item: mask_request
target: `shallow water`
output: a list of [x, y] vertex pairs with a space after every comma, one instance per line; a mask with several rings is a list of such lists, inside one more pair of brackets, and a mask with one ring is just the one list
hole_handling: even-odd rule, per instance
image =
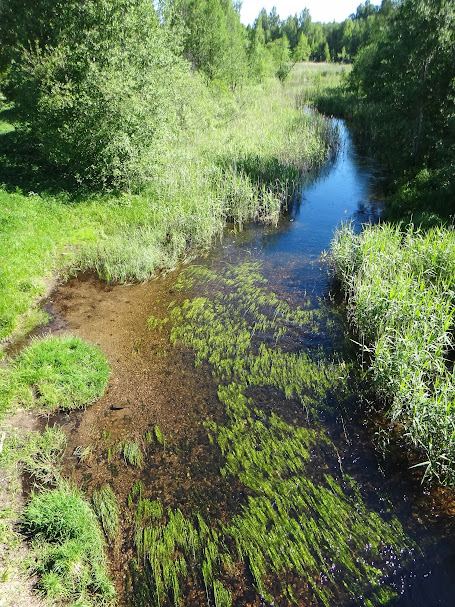
[[[421, 486], [419, 469], [407, 470], [414, 460], [405, 455], [398, 437], [383, 458], [376, 439], [383, 419], [365, 384], [350, 367], [361, 365], [346, 324], [343, 307], [332, 292], [332, 277], [321, 257], [341, 221], [352, 221], [358, 230], [366, 222], [376, 222], [381, 215], [381, 169], [355, 145], [343, 122], [339, 122], [341, 145], [336, 155], [316, 176], [308, 175], [302, 189], [276, 227], [250, 225], [242, 233], [227, 232], [220, 246], [190, 265], [198, 270], [171, 273], [147, 285], [106, 287], [91, 275], [72, 280], [54, 293], [52, 304], [56, 331], [70, 330], [101, 345], [113, 364], [113, 377], [107, 395], [86, 412], [64, 422], [70, 436], [67, 471], [90, 492], [97, 486], [109, 481], [124, 506], [121, 541], [110, 551], [120, 591], [124, 586], [128, 561], [134, 556], [132, 514], [125, 504], [133, 482], [142, 480], [145, 496], [194, 520], [196, 511], [219, 532], [226, 525], [225, 542], [235, 561], [234, 570], [219, 564], [219, 580], [231, 591], [234, 605], [291, 605], [290, 588], [298, 605], [346, 605], [453, 606], [455, 586], [455, 537], [453, 526], [454, 502], [452, 492]], [[333, 387], [309, 386], [304, 395], [307, 405], [295, 393], [286, 399], [282, 389], [261, 379], [244, 386], [244, 393], [254, 401], [254, 418], [266, 427], [274, 413], [287, 425], [286, 438], [300, 427], [316, 433], [316, 439], [300, 472], [276, 471], [276, 488], [293, 479], [308, 479], [314, 491], [327, 491], [327, 474], [346, 496], [340, 503], [354, 522], [346, 524], [347, 544], [358, 545], [373, 531], [397, 529], [396, 546], [388, 536], [375, 558], [359, 550], [358, 559], [378, 568], [378, 586], [392, 590], [396, 596], [386, 598], [371, 589], [366, 568], [349, 591], [343, 587], [349, 567], [339, 563], [326, 545], [314, 571], [302, 572], [269, 568], [264, 576], [265, 599], [252, 572], [252, 555], [242, 561], [234, 549], [232, 520], [241, 528], [251, 500], [263, 496], [246, 473], [222, 473], [232, 445], [221, 452], [216, 442], [225, 429], [233, 443], [241, 440], [217, 395], [218, 388], [240, 380], [241, 374], [229, 370], [223, 379], [214, 362], [203, 361], [194, 371], [193, 333], [174, 347], [169, 344], [171, 320], [160, 332], [147, 330], [147, 319], [152, 315], [161, 320], [188, 301], [201, 297], [216, 303], [220, 323], [242, 317], [250, 328], [257, 322], [247, 306], [253, 287], [247, 280], [255, 271], [266, 280], [260, 287], [268, 294], [273, 292], [285, 311], [266, 300], [261, 311], [264, 327], [255, 331], [247, 350], [239, 358], [250, 372], [262, 345], [286, 355], [308, 355], [309, 364], [328, 364], [327, 377], [343, 376]], [[115, 452], [116, 443], [133, 437], [139, 440], [158, 424], [167, 444], [143, 445], [147, 463], [141, 471], [126, 465]], [[205, 592], [199, 573], [192, 571], [183, 587], [183, 605], [215, 604], [213, 595]], [[146, 573], [133, 588], [129, 582], [121, 603], [138, 605], [154, 604], [153, 583]], [[83, 462], [71, 457], [75, 447], [90, 445], [92, 456]], [[330, 528], [324, 527], [318, 511], [307, 514], [331, 543]], [[298, 321], [294, 314], [299, 309], [315, 315], [312, 321]], [[370, 520], [363, 530], [356, 528], [358, 517]], [[282, 322], [283, 332], [274, 333], [277, 320]], [[333, 561], [333, 575], [323, 568]], [[269, 534], [275, 523], [269, 522], [265, 528]], [[236, 270], [238, 283], [230, 286]], [[208, 432], [207, 421], [217, 428]], [[233, 366], [235, 354], [226, 363]], [[256, 478], [268, 479], [262, 472]]]

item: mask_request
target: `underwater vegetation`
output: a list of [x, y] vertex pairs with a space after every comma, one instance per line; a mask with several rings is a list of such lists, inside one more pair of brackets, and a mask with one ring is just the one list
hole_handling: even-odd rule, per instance
[[93, 509], [99, 520], [102, 526], [109, 543], [114, 543], [117, 537], [119, 530], [119, 506], [117, 498], [110, 485], [105, 484], [99, 488], [93, 491], [92, 497]]
[[[309, 301], [294, 307], [269, 290], [257, 263], [244, 263], [220, 272], [194, 267], [182, 273], [177, 288], [190, 296], [180, 305], [170, 306], [171, 342], [194, 350], [196, 365], [209, 364], [218, 387], [218, 397], [225, 409], [225, 423], [205, 422], [210, 440], [223, 456], [222, 477], [235, 479], [246, 488], [247, 502], [228, 520], [207, 520], [200, 511], [186, 518], [178, 508], [163, 511], [159, 502], [143, 498], [143, 487], [133, 489], [129, 499], [130, 506], [135, 508], [135, 542], [138, 560], [130, 566], [134, 587], [141, 568], [147, 580], [148, 594], [132, 601], [134, 605], [184, 604], [185, 588], [197, 586], [205, 590], [208, 605], [231, 606], [235, 584], [251, 584], [266, 604], [296, 604], [303, 599], [326, 606], [354, 602], [370, 607], [388, 604], [395, 592], [387, 577], [398, 556], [404, 561], [413, 549], [397, 519], [386, 511], [380, 515], [367, 506], [354, 479], [345, 474], [340, 466], [336, 474], [317, 464], [318, 452], [328, 453], [337, 463], [337, 451], [317, 421], [317, 412], [335, 391], [343, 390], [348, 380], [349, 368], [343, 361], [331, 360], [318, 348], [302, 350], [302, 336], [319, 330], [323, 324], [322, 313], [311, 309]], [[247, 571], [247, 578], [239, 580], [239, 571]], [[199, 294], [191, 299], [192, 288]]]

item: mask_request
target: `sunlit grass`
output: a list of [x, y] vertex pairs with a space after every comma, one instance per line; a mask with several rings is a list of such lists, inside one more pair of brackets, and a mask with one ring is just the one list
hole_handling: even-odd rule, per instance
[[99, 349], [74, 336], [67, 335], [59, 337], [52, 336], [35, 340], [28, 346], [24, 348], [18, 356], [10, 361], [8, 365], [0, 370], [0, 411], [4, 413], [19, 407], [40, 409], [49, 413], [58, 410], [67, 410], [87, 406], [99, 398], [104, 392], [109, 377], [110, 369], [106, 359]]
[[[59, 192], [56, 184], [52, 196], [39, 183], [13, 193], [8, 170], [0, 180], [5, 179], [6, 185], [0, 189], [0, 254], [3, 261], [0, 271], [0, 339], [20, 335], [44, 317], [30, 314], [31, 309], [49, 288], [49, 280], [57, 271], [94, 269], [108, 281], [144, 280], [153, 276], [158, 268], [173, 267], [195, 247], [208, 247], [220, 236], [227, 220], [241, 226], [248, 220], [276, 222], [282, 206], [286, 204], [302, 171], [323, 161], [327, 156], [334, 134], [329, 123], [322, 118], [308, 115], [296, 103], [296, 94], [308, 87], [307, 79], [297, 69], [285, 87], [274, 81], [241, 89], [235, 93], [201, 98], [204, 116], [187, 130], [183, 129], [177, 143], [162, 156], [153, 181], [148, 190], [140, 193], [94, 194]], [[4, 155], [2, 161], [6, 167], [15, 160]], [[50, 188], [49, 175], [45, 184]]]
[[[112, 605], [115, 595], [114, 587], [109, 578], [102, 533], [95, 516], [88, 503], [79, 491], [61, 480], [62, 460], [67, 441], [64, 433], [59, 427], [47, 428], [42, 432], [26, 432], [6, 426], [3, 433], [0, 460], [3, 478], [8, 480], [2, 499], [8, 498], [10, 509], [0, 509], [0, 529], [11, 529], [7, 543], [3, 545], [2, 564], [10, 563], [13, 581], [24, 584], [24, 605], [31, 599], [26, 590], [28, 584], [20, 576], [26, 573], [35, 579], [36, 585], [35, 589], [47, 599], [49, 605], [64, 600], [70, 604], [94, 607]], [[26, 505], [16, 492], [21, 484], [21, 476], [26, 473], [31, 477], [33, 491]]]
[[107, 565], [104, 549], [102, 533], [94, 514], [80, 492], [62, 483], [58, 488], [32, 495], [31, 499], [25, 508], [22, 517], [22, 528], [24, 533], [31, 537], [34, 550], [34, 558], [33, 569], [39, 577], [38, 588], [43, 595], [52, 600], [65, 600], [94, 607], [112, 602], [116, 593], [111, 582], [107, 576]]
[[410, 227], [403, 231], [398, 227], [384, 225], [368, 228], [358, 236], [347, 226], [337, 233], [332, 245], [332, 250], [336, 271], [341, 280], [350, 305], [350, 317], [372, 357], [371, 370], [376, 387], [390, 406], [388, 414], [391, 420], [400, 424], [409, 443], [421, 453], [426, 475], [451, 484], [455, 483], [455, 414], [453, 408], [455, 385], [452, 357], [455, 346], [453, 338], [455, 239], [453, 230], [437, 228], [424, 232]]

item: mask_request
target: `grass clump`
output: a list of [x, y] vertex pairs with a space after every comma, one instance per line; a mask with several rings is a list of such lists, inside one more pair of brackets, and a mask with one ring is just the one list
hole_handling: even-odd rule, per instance
[[38, 588], [49, 600], [66, 600], [78, 604], [94, 606], [112, 603], [115, 596], [114, 588], [107, 575], [107, 568], [102, 533], [93, 512], [78, 490], [62, 484], [55, 489], [34, 494], [24, 510], [22, 517], [22, 528], [24, 533], [30, 537], [34, 551], [33, 569], [39, 576]]
[[336, 272], [342, 282], [350, 307], [351, 320], [371, 354], [371, 372], [377, 389], [389, 405], [388, 414], [392, 422], [399, 423], [409, 443], [423, 455], [422, 465], [428, 478], [434, 477], [451, 484], [455, 484], [455, 413], [453, 407], [455, 396], [455, 385], [453, 359], [455, 344], [453, 339], [455, 238], [453, 230], [437, 228], [424, 232], [411, 226], [403, 231], [398, 227], [384, 224], [377, 227], [369, 227], [357, 236], [347, 225], [338, 232], [332, 243], [332, 251]]
[[[115, 596], [114, 588], [109, 579], [102, 532], [92, 510], [79, 491], [63, 482], [60, 475], [62, 458], [66, 443], [65, 433], [58, 427], [46, 428], [43, 433], [7, 430], [0, 457], [1, 472], [8, 480], [8, 500], [11, 506], [10, 513], [3, 509], [0, 513], [0, 530], [9, 528], [19, 531], [8, 539], [10, 544], [15, 541], [19, 556], [11, 552], [12, 546], [5, 549], [10, 550], [9, 563], [23, 571], [25, 561], [29, 573], [38, 577], [37, 589], [53, 604], [62, 602], [90, 607], [113, 604]], [[34, 481], [34, 492], [25, 508], [17, 496], [21, 482], [19, 474], [23, 472], [29, 473]], [[30, 540], [28, 555], [25, 560], [24, 535]]]
[[107, 360], [98, 348], [74, 336], [66, 335], [59, 337], [50, 336], [42, 339], [35, 340], [10, 362], [8, 367], [0, 372], [0, 411], [4, 413], [16, 407], [39, 408], [48, 413], [58, 410], [68, 410], [86, 406], [101, 397], [106, 387], [110, 371]]
[[0, 593], [4, 605], [30, 605], [36, 600], [24, 565], [30, 556], [29, 547], [20, 531], [19, 521], [23, 505], [22, 495], [23, 475], [25, 472], [33, 485], [52, 484], [58, 479], [61, 467], [61, 459], [66, 443], [66, 437], [59, 428], [46, 428], [42, 434], [38, 432], [26, 432], [6, 427], [1, 433], [0, 443], [1, 447], [0, 466], [2, 473], [2, 481], [0, 489], [0, 498], [2, 506], [0, 510], [0, 562], [2, 587]]
[[5, 433], [6, 438], [0, 458], [0, 464], [4, 469], [13, 466], [19, 466], [21, 470], [27, 473], [40, 485], [44, 485], [57, 482], [60, 477], [61, 461], [67, 442], [66, 436], [60, 427], [46, 427], [43, 432], [24, 432], [11, 430]]
[[131, 465], [140, 468], [143, 466], [144, 460], [141, 448], [138, 442], [132, 440], [128, 440], [120, 443], [120, 450], [123, 456], [126, 465]]
[[119, 530], [119, 506], [117, 498], [110, 485], [104, 484], [103, 486], [93, 491], [92, 498], [93, 508], [102, 526], [109, 543], [114, 543], [117, 538]]

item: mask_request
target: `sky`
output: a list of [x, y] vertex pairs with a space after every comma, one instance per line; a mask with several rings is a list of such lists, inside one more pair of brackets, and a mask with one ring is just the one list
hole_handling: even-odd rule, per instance
[[[358, 5], [365, 1], [363, 0], [243, 0], [240, 16], [242, 22], [246, 25], [253, 23], [263, 7], [268, 12], [275, 6], [282, 21], [290, 15], [299, 14], [305, 7], [309, 9], [313, 22], [330, 22], [335, 21], [340, 22], [345, 20], [350, 14], [355, 13]], [[380, 0], [372, 0], [372, 4], [379, 5]]]

